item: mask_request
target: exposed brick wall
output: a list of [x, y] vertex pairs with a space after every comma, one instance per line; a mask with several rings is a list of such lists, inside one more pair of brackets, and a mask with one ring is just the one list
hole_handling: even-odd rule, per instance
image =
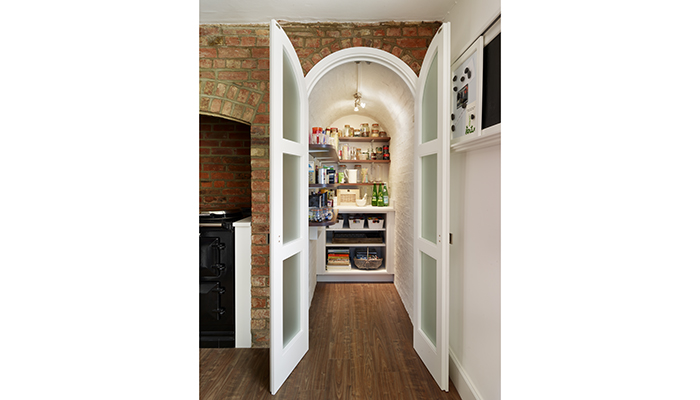
[[440, 22], [397, 22], [392, 21], [379, 23], [321, 23], [311, 24], [289, 23], [279, 22], [294, 46], [303, 68], [304, 74], [308, 73], [312, 67], [325, 57], [337, 51], [352, 47], [371, 47], [384, 50], [403, 60], [417, 75], [430, 42], [440, 26]]
[[200, 115], [200, 210], [238, 210], [251, 208], [251, 187], [250, 126], [234, 121], [206, 115]]
[[[267, 240], [269, 227], [269, 24], [252, 25], [200, 25], [200, 114], [221, 116], [249, 124], [251, 139], [250, 145], [252, 216], [252, 317], [251, 328], [253, 339], [253, 347], [269, 347], [269, 244]], [[402, 60], [418, 74], [429, 43], [441, 24], [437, 22], [389, 22], [365, 24], [355, 23], [323, 23], [305, 24], [279, 22], [294, 45], [305, 75], [323, 58], [339, 50], [351, 47], [372, 47], [389, 52]]]

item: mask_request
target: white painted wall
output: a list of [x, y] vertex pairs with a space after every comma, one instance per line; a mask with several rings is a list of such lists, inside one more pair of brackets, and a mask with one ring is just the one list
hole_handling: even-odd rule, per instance
[[[501, 396], [501, 377], [500, 248], [500, 145], [466, 152], [451, 152], [451, 230], [453, 237], [450, 255], [450, 376], [462, 398], [480, 400], [499, 400]], [[500, 13], [500, 0], [458, 0], [446, 18], [451, 24], [451, 54], [453, 62], [478, 38]]]
[[317, 256], [319, 251], [319, 247], [317, 238], [319, 227], [310, 227], [309, 230], [309, 294], [309, 300], [308, 307], [310, 308], [313, 298], [317, 281], [317, 266], [319, 262], [323, 262], [326, 260], [320, 261]]
[[444, 22], [451, 22], [451, 58], [454, 61], [473, 43], [496, 18], [501, 12], [501, 5], [500, 0], [457, 0], [454, 6], [447, 15]]
[[501, 336], [500, 311], [500, 224], [500, 145], [463, 153], [452, 153], [452, 199], [451, 203], [453, 243], [451, 247], [450, 292], [450, 345], [452, 361], [462, 370], [450, 371], [457, 388], [459, 381], [465, 381], [477, 400], [500, 400], [500, 340]]
[[390, 203], [395, 208], [395, 243], [394, 250], [395, 270], [394, 283], [409, 316], [413, 321], [413, 207], [414, 174], [413, 167], [414, 101], [412, 96], [405, 96], [401, 105], [402, 113], [395, 118], [397, 129], [391, 135], [390, 151], [391, 155], [391, 167], [389, 171], [389, 185]]
[[235, 249], [235, 337], [235, 346], [239, 348], [252, 348], [251, 316], [251, 270], [252, 236], [251, 225], [252, 217], [248, 217], [233, 223], [235, 231], [234, 235]]

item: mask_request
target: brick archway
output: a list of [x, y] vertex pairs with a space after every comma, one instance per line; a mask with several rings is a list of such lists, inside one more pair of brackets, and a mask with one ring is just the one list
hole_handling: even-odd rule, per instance
[[200, 103], [199, 110], [201, 114], [221, 117], [252, 125], [258, 111], [263, 100], [265, 93], [259, 90], [245, 87], [231, 82], [225, 82], [208, 79], [200, 79]]
[[[251, 329], [253, 337], [253, 347], [269, 347], [269, 224], [269, 24], [224, 25], [200, 25], [200, 64], [199, 113], [235, 120], [251, 125], [251, 196], [252, 226]], [[318, 63], [328, 55], [350, 47], [369, 47], [387, 52], [403, 61], [417, 76], [429, 43], [441, 24], [437, 22], [384, 22], [367, 24], [355, 23], [296, 23], [279, 21], [295, 48], [305, 75]]]
[[[200, 115], [207, 115], [231, 120], [250, 125], [250, 188], [252, 220], [251, 269], [251, 330], [254, 347], [267, 347], [269, 331], [269, 260], [269, 246], [267, 242], [267, 234], [269, 232], [269, 147], [268, 126], [269, 122], [267, 85], [260, 83], [251, 84], [251, 81], [226, 81], [227, 75], [218, 78], [200, 77], [199, 108]], [[266, 80], [268, 71], [264, 71]], [[254, 88], [259, 87], [266, 90]]]

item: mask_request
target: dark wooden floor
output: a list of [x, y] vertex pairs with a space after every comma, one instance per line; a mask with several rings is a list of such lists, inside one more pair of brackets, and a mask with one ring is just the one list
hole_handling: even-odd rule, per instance
[[394, 285], [390, 283], [318, 283], [310, 310], [310, 349], [274, 397], [269, 393], [269, 349], [200, 349], [200, 399], [374, 399], [461, 399], [451, 381], [449, 393], [442, 392], [412, 347], [412, 325]]

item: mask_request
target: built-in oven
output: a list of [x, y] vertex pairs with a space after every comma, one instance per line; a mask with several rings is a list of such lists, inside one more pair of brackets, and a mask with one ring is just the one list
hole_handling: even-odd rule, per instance
[[200, 348], [214, 348], [235, 347], [235, 327], [234, 252], [234, 233], [233, 223], [245, 217], [245, 213], [238, 211], [208, 211], [199, 213], [199, 252], [200, 256], [199, 273], [200, 297], [199, 301], [200, 329]]

